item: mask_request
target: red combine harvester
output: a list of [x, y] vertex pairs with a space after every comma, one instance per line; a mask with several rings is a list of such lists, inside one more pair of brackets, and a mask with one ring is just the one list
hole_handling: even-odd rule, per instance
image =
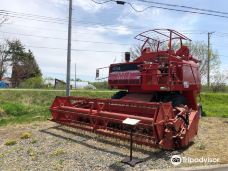
[[187, 146], [197, 133], [198, 129], [198, 125], [201, 109], [197, 104], [196, 98], [200, 91], [199, 61], [189, 54], [189, 49], [183, 42], [192, 41], [185, 36], [178, 32], [170, 29], [154, 29], [139, 34], [135, 38], [143, 42], [141, 49], [141, 55], [130, 63], [130, 52], [125, 52], [125, 63], [110, 64], [108, 82], [111, 88], [122, 89], [122, 90], [113, 95], [112, 99], [105, 99], [78, 97], [56, 97], [50, 109], [52, 114], [52, 121], [65, 125], [120, 139], [129, 139], [130, 127], [122, 123], [126, 118], [138, 119], [140, 122], [135, 128], [133, 139], [136, 143], [164, 149], [174, 149]]

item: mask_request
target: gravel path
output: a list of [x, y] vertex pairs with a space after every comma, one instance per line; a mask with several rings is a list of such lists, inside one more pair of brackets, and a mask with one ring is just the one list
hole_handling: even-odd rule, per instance
[[[191, 157], [198, 156], [211, 157], [212, 154], [220, 159], [218, 164], [228, 163], [228, 153], [225, 147], [227, 141], [228, 119], [208, 118], [204, 118], [201, 120], [199, 136], [196, 139], [194, 144], [184, 151], [164, 151], [152, 149], [146, 147], [136, 146], [133, 155], [138, 157], [144, 160], [144, 162], [135, 166], [134, 168], [123, 164], [120, 161], [129, 154], [128, 142], [120, 142], [120, 141], [75, 129], [62, 126], [50, 122], [36, 123], [28, 125], [23, 125], [0, 127], [0, 170], [72, 170], [119, 170], [144, 170], [166, 168], [174, 168], [170, 161], [170, 157], [174, 154], [178, 154]], [[15, 140], [16, 144], [10, 146], [5, 145], [6, 142], [10, 142], [11, 140]], [[21, 139], [22, 134], [26, 133], [29, 133], [27, 139]], [[184, 164], [178, 166], [191, 166], [194, 164]], [[194, 165], [203, 165], [198, 163], [197, 163]], [[212, 135], [212, 133], [216, 134], [218, 135]]]

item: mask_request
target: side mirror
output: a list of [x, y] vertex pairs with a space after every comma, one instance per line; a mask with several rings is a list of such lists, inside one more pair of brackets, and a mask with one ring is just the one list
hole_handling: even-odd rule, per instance
[[99, 78], [99, 69], [96, 69], [96, 78]]

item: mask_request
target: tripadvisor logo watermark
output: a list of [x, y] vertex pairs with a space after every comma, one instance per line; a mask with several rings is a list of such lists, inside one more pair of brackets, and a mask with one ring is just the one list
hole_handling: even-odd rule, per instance
[[181, 164], [182, 160], [182, 157], [178, 155], [173, 155], [171, 158], [171, 162], [173, 165], [177, 165]]
[[182, 163], [217, 163], [219, 162], [219, 158], [206, 157], [205, 159], [205, 157], [197, 158], [186, 157], [182, 157], [179, 155], [173, 155], [171, 158], [171, 163], [174, 165], [178, 165]]

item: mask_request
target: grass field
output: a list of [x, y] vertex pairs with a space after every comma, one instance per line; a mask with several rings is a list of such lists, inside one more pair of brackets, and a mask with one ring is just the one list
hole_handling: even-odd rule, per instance
[[201, 96], [202, 103], [201, 101], [203, 107], [203, 111], [204, 111], [206, 116], [224, 117], [228, 118], [228, 94], [226, 93], [202, 93]]
[[[0, 126], [9, 124], [22, 123], [27, 123], [35, 121], [42, 121], [47, 120], [50, 116], [49, 108], [55, 96], [62, 96], [66, 95], [64, 91], [54, 91], [32, 90], [0, 90]], [[206, 116], [228, 117], [228, 94], [216, 93], [202, 93], [201, 96], [203, 108]], [[79, 96], [99, 98], [110, 98], [115, 91], [84, 91], [81, 90], [77, 91], [72, 91], [71, 96]]]
[[[53, 101], [56, 95], [57, 96], [64, 96], [66, 92], [62, 91], [54, 91], [32, 90], [1, 90], [0, 93], [0, 126], [9, 124], [22, 123], [29, 123], [35, 121], [42, 121], [46, 120], [51, 117], [50, 116], [49, 108]], [[114, 91], [84, 91], [78, 90], [80, 91], [72, 91], [71, 95], [74, 96], [79, 96], [99, 98], [110, 98]]]

